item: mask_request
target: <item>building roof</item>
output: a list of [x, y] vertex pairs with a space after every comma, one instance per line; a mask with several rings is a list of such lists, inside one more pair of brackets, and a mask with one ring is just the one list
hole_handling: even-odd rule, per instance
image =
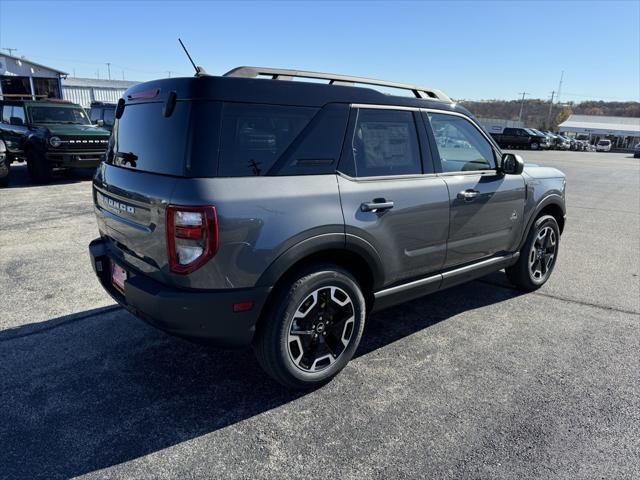
[[559, 125], [560, 131], [569, 132], [601, 133], [605, 134], [635, 136], [640, 136], [640, 118], [634, 117], [595, 116], [592, 115], [571, 115], [569, 119]]
[[19, 57], [2, 53], [0, 53], [0, 57], [8, 58], [35, 66], [49, 70], [60, 74], [65, 76], [69, 74], [68, 73], [57, 69], [34, 62], [30, 60], [25, 57]]
[[103, 88], [122, 89], [126, 89], [141, 82], [133, 81], [113, 80], [89, 78], [69, 77], [63, 80], [63, 87], [67, 86], [70, 87], [86, 87]]

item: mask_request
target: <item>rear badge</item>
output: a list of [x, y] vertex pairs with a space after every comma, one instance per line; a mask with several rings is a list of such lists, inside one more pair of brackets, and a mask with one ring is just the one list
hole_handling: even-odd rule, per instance
[[116, 211], [120, 213], [126, 212], [132, 215], [135, 213], [135, 207], [118, 201], [100, 194], [98, 194], [101, 198], [104, 205], [111, 209]]

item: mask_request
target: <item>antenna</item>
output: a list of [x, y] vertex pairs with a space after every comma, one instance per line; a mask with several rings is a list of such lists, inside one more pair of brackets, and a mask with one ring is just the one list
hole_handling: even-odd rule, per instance
[[196, 72], [195, 76], [200, 76], [207, 75], [207, 74], [203, 67], [197, 66], [196, 65], [188, 51], [186, 47], [180, 38], [178, 38], [179, 42], [183, 49], [189, 60]]

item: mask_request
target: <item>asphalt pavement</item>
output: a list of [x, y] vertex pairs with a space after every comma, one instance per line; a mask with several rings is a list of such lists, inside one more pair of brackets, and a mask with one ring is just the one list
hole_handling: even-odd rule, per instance
[[526, 161], [561, 168], [568, 176], [568, 217], [557, 266], [550, 281], [535, 294], [523, 294], [511, 288], [502, 272], [377, 314], [371, 318], [355, 358], [331, 384], [309, 393], [289, 392], [263, 375], [250, 351], [224, 351], [174, 338], [149, 327], [114, 305], [93, 277], [86, 246], [97, 234], [91, 203], [90, 174], [67, 174], [48, 186], [31, 186], [23, 165], [14, 167], [12, 185], [0, 193], [0, 478], [303, 478], [307, 479], [414, 478], [640, 478], [640, 161], [624, 154], [576, 152], [520, 152]]

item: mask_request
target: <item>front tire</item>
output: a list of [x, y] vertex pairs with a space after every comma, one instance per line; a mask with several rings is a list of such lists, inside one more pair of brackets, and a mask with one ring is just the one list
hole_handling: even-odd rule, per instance
[[549, 278], [557, 260], [560, 236], [558, 224], [555, 218], [550, 215], [544, 215], [537, 219], [530, 230], [526, 241], [520, 252], [517, 263], [505, 270], [509, 281], [523, 291], [534, 291], [541, 287]]
[[27, 170], [33, 182], [40, 184], [47, 184], [51, 182], [53, 175], [53, 165], [47, 160], [45, 156], [34, 150], [30, 150], [27, 154]]
[[313, 388], [329, 381], [342, 370], [353, 356], [359, 344], [365, 324], [366, 304], [361, 289], [353, 276], [338, 266], [324, 265], [302, 271], [293, 277], [274, 293], [275, 297], [268, 307], [257, 333], [254, 348], [258, 360], [263, 369], [274, 379], [288, 388], [299, 389]]

